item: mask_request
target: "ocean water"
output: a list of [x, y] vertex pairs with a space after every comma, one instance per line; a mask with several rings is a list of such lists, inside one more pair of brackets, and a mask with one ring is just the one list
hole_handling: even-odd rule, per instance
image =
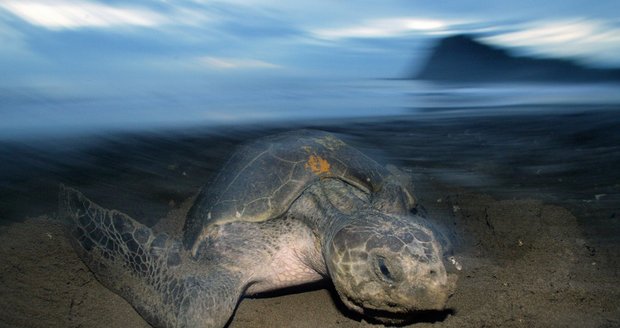
[[27, 88], [0, 91], [0, 225], [56, 211], [58, 183], [73, 185], [107, 207], [119, 209], [152, 225], [169, 210], [169, 204], [178, 204], [193, 195], [223, 164], [235, 146], [242, 142], [270, 133], [297, 128], [316, 128], [335, 132], [381, 162], [392, 163], [408, 168], [412, 174], [503, 198], [532, 198], [571, 206], [578, 211], [599, 238], [620, 244], [620, 206], [620, 99], [619, 84], [547, 84], [439, 85], [418, 81], [396, 80], [292, 80], [230, 82], [198, 90], [139, 91], [121, 96], [108, 93], [96, 97], [56, 91], [36, 92]]
[[194, 126], [210, 126], [244, 124], [265, 124], [277, 122], [351, 118], [381, 118], [406, 115], [421, 118], [514, 114], [525, 113], [569, 112], [593, 105], [613, 106], [620, 103], [620, 84], [451, 84], [435, 84], [421, 81], [380, 79], [372, 80], [281, 79], [269, 79], [224, 81], [197, 86], [158, 88], [143, 88], [99, 93], [95, 90], [85, 92], [49, 87], [39, 89], [21, 88], [0, 88], [0, 140], [18, 140], [70, 135], [120, 131], [156, 130], [162, 128], [182, 128]]
[[[457, 250], [467, 260], [460, 285], [476, 288], [462, 290], [466, 303], [488, 286], [490, 296], [507, 296], [497, 315], [506, 314], [506, 323], [521, 317], [534, 322], [539, 314], [521, 306], [515, 313], [514, 299], [526, 299], [535, 308], [579, 307], [595, 314], [592, 322], [617, 323], [617, 280], [620, 264], [620, 94], [617, 85], [552, 85], [548, 84], [442, 85], [400, 80], [330, 81], [295, 80], [258, 83], [254, 81], [212, 86], [203, 90], [145, 91], [124, 94], [79, 95], [60, 91], [0, 90], [0, 230], [5, 231], [24, 231], [3, 241], [9, 255], [4, 290], [19, 296], [6, 301], [30, 311], [29, 295], [44, 296], [55, 288], [42, 290], [51, 281], [71, 289], [87, 280], [77, 277], [69, 261], [57, 261], [59, 249], [48, 249], [51, 260], [40, 261], [40, 247], [20, 247], [27, 251], [15, 253], [13, 245], [45, 240], [44, 245], [59, 245], [55, 233], [19, 223], [30, 217], [56, 217], [59, 183], [75, 187], [101, 206], [120, 211], [151, 227], [172, 211], [179, 211], [221, 167], [238, 144], [265, 135], [296, 128], [313, 128], [331, 131], [379, 162], [395, 164], [412, 176], [421, 209], [440, 209], [448, 232], [452, 223], [481, 244], [474, 249], [483, 251], [471, 257]], [[565, 210], [547, 210], [540, 203], [560, 205], [577, 217], [577, 231], [571, 218], [558, 218]], [[54, 299], [41, 298], [43, 307], [37, 307], [38, 313], [58, 312]], [[502, 211], [483, 218], [490, 203]], [[488, 197], [509, 201], [503, 204], [485, 201]], [[470, 315], [457, 305], [457, 317]], [[559, 222], [571, 222], [566, 228], [555, 225]], [[470, 228], [486, 225], [485, 232]], [[61, 263], [65, 271], [54, 270]], [[468, 197], [469, 193], [485, 196]]]

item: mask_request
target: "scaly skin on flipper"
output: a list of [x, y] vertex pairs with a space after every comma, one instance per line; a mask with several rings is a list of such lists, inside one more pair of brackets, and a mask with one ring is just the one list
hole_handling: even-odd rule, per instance
[[76, 190], [61, 186], [60, 199], [60, 217], [68, 221], [72, 244], [81, 258], [91, 269], [101, 283], [127, 300], [148, 322], [157, 327], [223, 327], [231, 316], [242, 293], [242, 275], [219, 266], [200, 267], [182, 248], [180, 242], [172, 239], [165, 234], [156, 235], [148, 228], [120, 212], [106, 210], [91, 202]]

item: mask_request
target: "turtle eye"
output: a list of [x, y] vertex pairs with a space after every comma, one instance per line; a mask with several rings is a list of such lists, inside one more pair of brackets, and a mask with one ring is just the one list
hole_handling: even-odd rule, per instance
[[394, 278], [392, 273], [386, 262], [385, 258], [381, 257], [377, 257], [376, 263], [377, 265], [377, 270], [380, 275], [379, 275], [382, 279], [387, 281], [388, 282], [393, 282]]

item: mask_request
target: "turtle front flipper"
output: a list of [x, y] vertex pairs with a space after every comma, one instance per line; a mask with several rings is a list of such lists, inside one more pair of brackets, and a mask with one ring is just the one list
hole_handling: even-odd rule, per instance
[[242, 292], [242, 285], [240, 277], [222, 268], [202, 266], [191, 258], [178, 241], [164, 233], [155, 235], [152, 230], [124, 214], [114, 210], [107, 210], [90, 201], [79, 192], [73, 189], [60, 186], [60, 217], [68, 222], [72, 245], [80, 257], [94, 273], [98, 280], [107, 287], [124, 298], [151, 324], [157, 327], [223, 327], [233, 313]]

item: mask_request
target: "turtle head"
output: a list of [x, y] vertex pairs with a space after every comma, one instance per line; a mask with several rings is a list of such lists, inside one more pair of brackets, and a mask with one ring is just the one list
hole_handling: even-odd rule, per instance
[[447, 273], [443, 260], [443, 249], [436, 236], [421, 217], [413, 216], [394, 216], [372, 211], [368, 213], [358, 213], [351, 222], [336, 231], [330, 241], [326, 243], [325, 255], [329, 273], [340, 297], [347, 307], [355, 311], [386, 323], [393, 323], [405, 320], [417, 312], [433, 310], [443, 310], [456, 285], [456, 275]]

